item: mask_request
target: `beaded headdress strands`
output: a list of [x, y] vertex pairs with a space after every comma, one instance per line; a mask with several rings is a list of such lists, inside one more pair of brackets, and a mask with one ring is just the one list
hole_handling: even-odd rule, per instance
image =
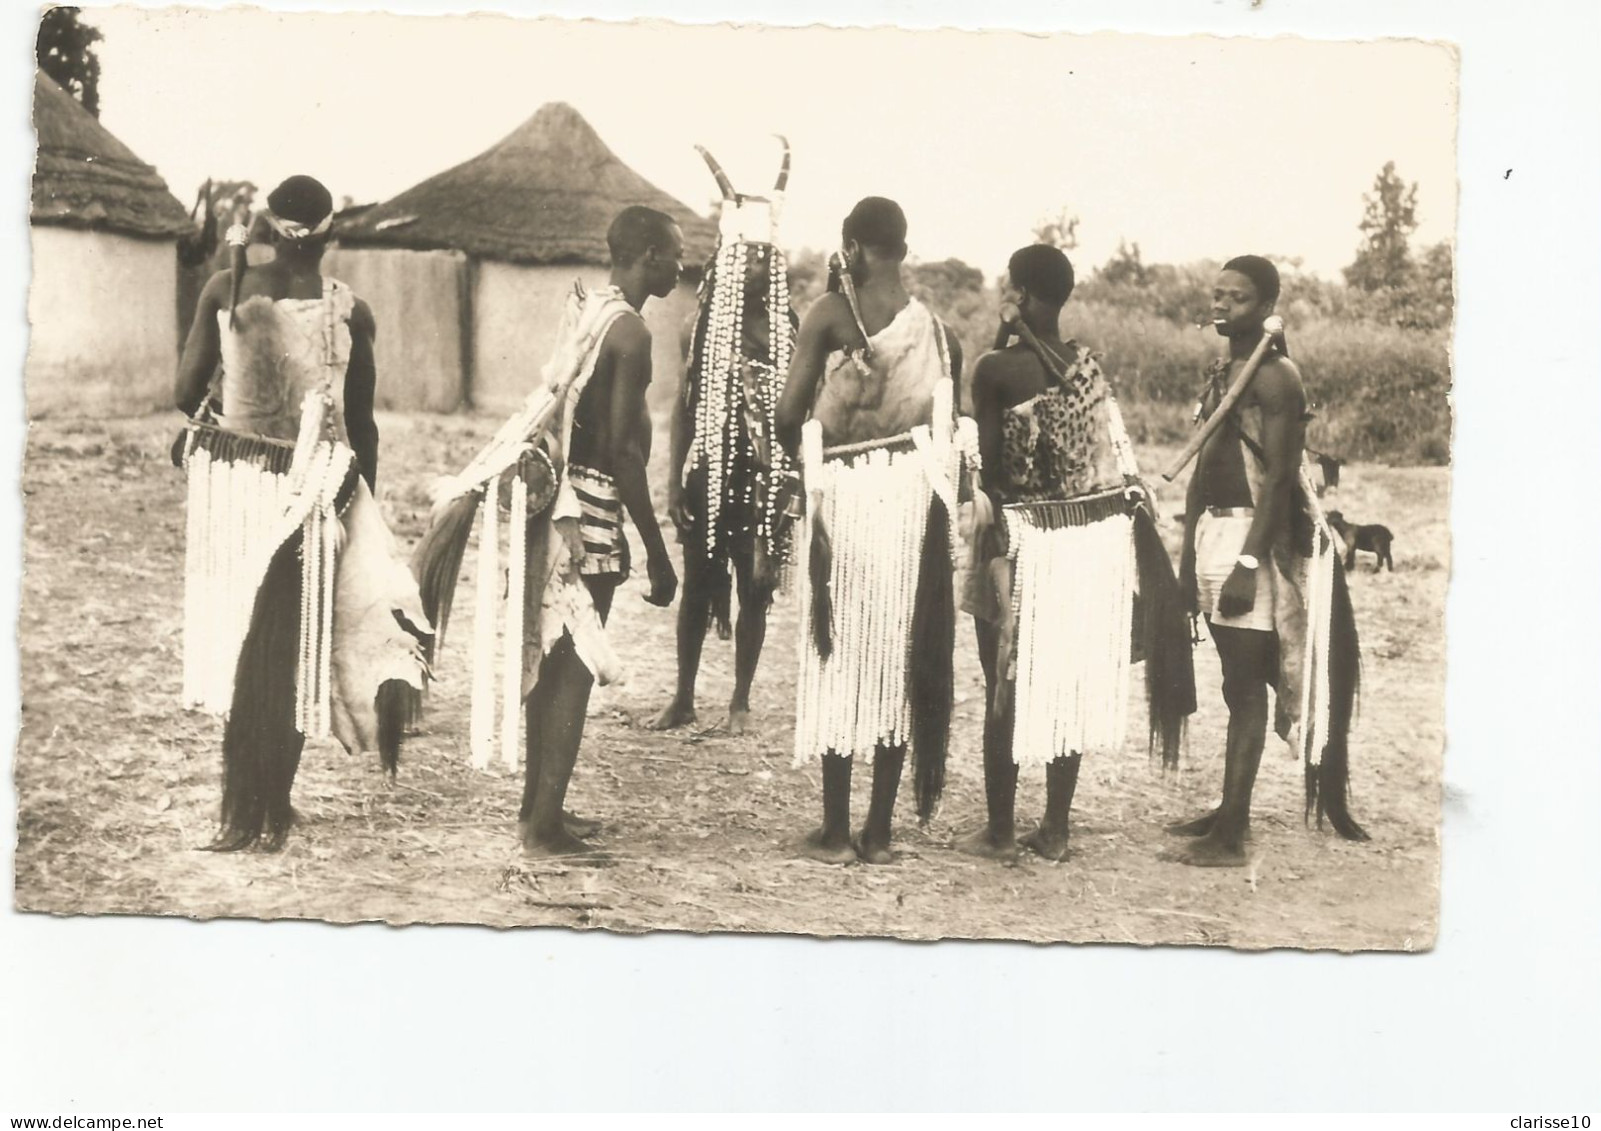
[[[691, 471], [705, 467], [705, 552], [713, 558], [726, 549], [720, 522], [725, 502], [742, 501], [758, 527], [754, 532], [773, 554], [782, 552], [774, 543], [784, 499], [769, 487], [773, 478], [790, 472], [788, 456], [771, 438], [776, 435], [775, 417], [779, 388], [790, 363], [792, 344], [787, 260], [775, 240], [792, 158], [787, 138], [778, 137], [783, 146], [782, 162], [770, 197], [739, 193], [714, 157], [704, 147], [697, 146], [722, 192], [718, 245], [700, 297], [702, 312], [691, 347], [689, 392], [695, 392], [694, 440], [683, 471], [687, 484]], [[766, 357], [744, 357], [744, 324], [747, 274], [753, 259], [767, 261], [768, 281], [765, 297], [769, 344]], [[762, 432], [761, 443], [749, 427], [740, 427], [742, 415]], [[752, 367], [756, 380], [745, 381], [745, 366]]]

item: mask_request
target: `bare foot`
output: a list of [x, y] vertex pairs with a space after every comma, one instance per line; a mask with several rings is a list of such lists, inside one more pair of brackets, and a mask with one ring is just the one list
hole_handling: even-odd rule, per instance
[[968, 855], [1005, 862], [1014, 862], [1018, 854], [1018, 848], [1015, 836], [997, 837], [987, 825], [969, 834], [956, 840], [953, 846], [957, 851]]
[[894, 856], [890, 849], [887, 837], [882, 843], [870, 836], [868, 830], [864, 829], [853, 844], [857, 857], [865, 863], [883, 866], [894, 862]]
[[574, 856], [584, 856], [600, 859], [601, 855], [594, 847], [563, 828], [553, 834], [541, 835], [535, 832], [531, 824], [521, 821], [520, 826], [522, 853], [525, 858], [544, 858]]
[[1036, 831], [1023, 837], [1021, 843], [1042, 858], [1055, 862], [1062, 862], [1069, 857], [1069, 832], [1065, 829], [1057, 832], [1042, 825]]
[[696, 713], [692, 702], [686, 703], [675, 697], [661, 713], [647, 725], [647, 729], [655, 731], [664, 731], [688, 725], [696, 721]]
[[731, 735], [744, 735], [749, 728], [750, 714], [749, 706], [730, 705], [725, 725], [726, 731]]
[[856, 862], [857, 856], [848, 839], [827, 835], [823, 829], [819, 828], [804, 838], [797, 849], [801, 856], [829, 864], [849, 864]]
[[1168, 834], [1176, 836], [1199, 837], [1207, 835], [1211, 830], [1217, 818], [1218, 810], [1214, 809], [1198, 818], [1189, 821], [1172, 823], [1166, 826], [1164, 831]]
[[1192, 866], [1207, 867], [1242, 867], [1247, 865], [1249, 859], [1242, 841], [1229, 841], [1213, 832], [1200, 837], [1184, 849], [1173, 851], [1164, 855], [1167, 859]]
[[564, 810], [562, 815], [564, 829], [570, 834], [578, 838], [582, 838], [596, 835], [603, 828], [602, 821], [581, 817], [569, 811]]

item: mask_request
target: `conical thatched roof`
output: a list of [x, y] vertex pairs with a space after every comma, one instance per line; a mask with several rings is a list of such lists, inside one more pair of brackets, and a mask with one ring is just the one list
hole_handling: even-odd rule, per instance
[[675, 217], [683, 231], [688, 263], [708, 257], [715, 243], [716, 227], [624, 165], [573, 107], [564, 103], [550, 103], [493, 148], [347, 220], [336, 228], [337, 240], [347, 245], [459, 250], [481, 258], [519, 263], [608, 263], [605, 233], [616, 212], [629, 205], [648, 205]]
[[183, 205], [171, 194], [161, 177], [104, 128], [74, 97], [43, 72], [35, 72], [34, 120], [38, 147], [32, 186], [31, 222], [93, 228], [149, 237], [174, 237], [194, 230]]

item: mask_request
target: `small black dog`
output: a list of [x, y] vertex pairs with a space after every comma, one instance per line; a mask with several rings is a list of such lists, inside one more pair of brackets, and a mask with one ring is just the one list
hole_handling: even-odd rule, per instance
[[1391, 553], [1393, 538], [1392, 532], [1383, 525], [1354, 525], [1346, 521], [1339, 511], [1330, 511], [1326, 516], [1330, 526], [1338, 533], [1348, 550], [1345, 566], [1348, 571], [1355, 569], [1357, 551], [1370, 552], [1376, 555], [1374, 572], [1378, 572], [1387, 565], [1392, 573], [1394, 568]]

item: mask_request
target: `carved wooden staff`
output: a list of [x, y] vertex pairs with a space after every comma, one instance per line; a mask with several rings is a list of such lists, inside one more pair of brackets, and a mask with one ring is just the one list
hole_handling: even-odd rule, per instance
[[1270, 347], [1274, 338], [1282, 334], [1285, 325], [1280, 317], [1274, 315], [1264, 319], [1262, 336], [1243, 368], [1214, 411], [1166, 470], [1162, 474], [1164, 480], [1171, 482], [1196, 455], [1222, 424], [1228, 414], [1247, 391]]

